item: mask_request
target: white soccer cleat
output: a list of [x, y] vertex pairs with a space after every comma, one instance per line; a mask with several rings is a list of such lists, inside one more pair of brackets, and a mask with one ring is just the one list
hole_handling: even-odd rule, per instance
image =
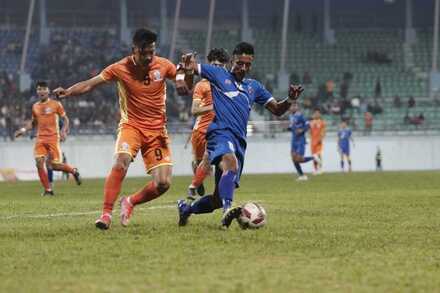
[[308, 179], [309, 178], [305, 175], [303, 175], [299, 176], [296, 180], [297, 181], [307, 181]]

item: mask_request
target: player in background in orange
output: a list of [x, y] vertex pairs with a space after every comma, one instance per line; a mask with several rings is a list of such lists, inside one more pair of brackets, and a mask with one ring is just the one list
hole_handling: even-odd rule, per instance
[[[188, 199], [194, 200], [197, 194], [201, 196], [205, 195], [205, 189], [203, 183], [204, 180], [210, 173], [211, 168], [206, 150], [206, 136], [207, 130], [211, 122], [215, 117], [211, 92], [211, 87], [209, 81], [205, 79], [201, 79], [194, 87], [193, 99], [191, 112], [196, 117], [196, 121], [194, 125], [191, 138], [193, 157], [193, 161], [192, 163], [194, 174], [192, 181], [188, 188]], [[226, 50], [214, 48], [209, 53], [207, 57], [208, 62], [212, 65], [225, 67], [229, 60], [229, 56]]]
[[322, 119], [320, 109], [316, 108], [313, 112], [312, 116], [312, 120], [310, 122], [311, 147], [311, 152], [313, 157], [318, 158], [318, 160], [313, 160], [314, 170], [314, 174], [322, 174], [322, 160], [323, 142], [326, 132], [326, 122]]
[[[53, 196], [54, 193], [50, 185], [46, 169], [46, 160], [50, 160], [49, 164], [54, 170], [67, 172], [73, 175], [77, 184], [80, 185], [81, 183], [80, 175], [77, 169], [67, 164], [62, 164], [62, 152], [60, 146], [60, 141], [64, 141], [69, 131], [69, 120], [61, 103], [49, 98], [50, 91], [47, 82], [39, 81], [36, 85], [37, 96], [41, 99], [32, 106], [32, 121], [22, 128], [15, 132], [16, 137], [23, 135], [34, 127], [37, 128], [36, 142], [34, 148], [34, 154], [39, 177], [44, 189], [43, 195]], [[61, 131], [59, 127], [59, 118], [63, 119], [63, 126]]]
[[[120, 202], [121, 208], [120, 218], [122, 226], [127, 226], [132, 215], [134, 206], [153, 200], [167, 191], [170, 187], [172, 168], [171, 154], [168, 135], [166, 129], [166, 115], [165, 111], [166, 89], [166, 79], [176, 80], [176, 67], [170, 60], [156, 56], [156, 44], [157, 34], [147, 29], [142, 28], [135, 31], [132, 42], [132, 54], [107, 67], [98, 75], [92, 78], [75, 84], [67, 89], [61, 88], [56, 89], [55, 93], [60, 97], [78, 96], [89, 92], [99, 85], [110, 82], [116, 83], [118, 92], [121, 116], [115, 148], [115, 159], [111, 170], [106, 179], [104, 187], [104, 199], [102, 215], [95, 222], [96, 227], [100, 229], [108, 229], [111, 224], [114, 203], [119, 195], [123, 181], [129, 166], [139, 151], [141, 153], [147, 173], [151, 174], [152, 180], [135, 193], [128, 197], [122, 197]], [[176, 89], [179, 94], [186, 94], [188, 90], [182, 73], [176, 82]]]

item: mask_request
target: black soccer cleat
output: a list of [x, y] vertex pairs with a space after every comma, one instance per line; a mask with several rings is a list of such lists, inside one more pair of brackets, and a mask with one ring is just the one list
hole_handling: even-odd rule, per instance
[[42, 196], [54, 196], [55, 195], [53, 191], [51, 190], [47, 191], [49, 190], [45, 190], [42, 194]]
[[198, 195], [200, 196], [204, 196], [205, 194], [205, 188], [203, 184], [203, 182], [196, 190]]
[[229, 228], [229, 227], [234, 219], [238, 219], [241, 214], [242, 207], [236, 207], [228, 210], [223, 214], [221, 221], [221, 227], [224, 228]]
[[188, 188], [187, 199], [190, 201], [194, 201], [196, 199], [197, 195], [196, 188], [194, 188], [191, 184]]
[[77, 168], [75, 168], [73, 174], [72, 174], [74, 178], [77, 185], [81, 185], [82, 182], [80, 174]]

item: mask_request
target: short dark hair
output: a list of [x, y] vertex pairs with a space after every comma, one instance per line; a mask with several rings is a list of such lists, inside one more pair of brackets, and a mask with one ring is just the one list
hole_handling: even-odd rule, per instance
[[226, 50], [222, 48], [215, 48], [211, 49], [207, 57], [207, 58], [209, 62], [218, 61], [222, 63], [226, 63], [229, 62], [230, 57]]
[[145, 28], [141, 28], [136, 30], [133, 36], [132, 42], [134, 46], [136, 46], [142, 49], [151, 44], [157, 41], [157, 34], [152, 31]]
[[46, 81], [37, 81], [36, 83], [36, 87], [48, 87], [48, 82]]
[[315, 112], [321, 112], [321, 109], [318, 107], [317, 107], [312, 110]]
[[233, 51], [233, 55], [240, 55], [244, 54], [249, 55], [254, 55], [254, 47], [250, 43], [244, 42], [240, 42], [242, 43], [237, 44]]

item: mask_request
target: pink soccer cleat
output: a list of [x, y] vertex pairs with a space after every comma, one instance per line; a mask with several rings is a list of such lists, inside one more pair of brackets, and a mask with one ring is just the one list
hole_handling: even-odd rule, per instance
[[111, 225], [112, 219], [111, 215], [107, 213], [103, 213], [95, 222], [95, 225], [98, 229], [105, 230], [109, 229], [110, 225]]
[[128, 197], [122, 197], [120, 201], [120, 219], [121, 225], [125, 227], [128, 226], [129, 221], [132, 215], [134, 206], [129, 202]]

